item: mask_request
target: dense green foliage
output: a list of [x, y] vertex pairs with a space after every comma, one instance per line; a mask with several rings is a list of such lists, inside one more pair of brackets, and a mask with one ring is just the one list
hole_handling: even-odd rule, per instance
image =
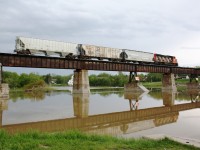
[[33, 90], [37, 88], [41, 88], [45, 87], [45, 82], [42, 80], [38, 80], [34, 82], [32, 82], [30, 83], [25, 85], [24, 88], [27, 90]]
[[[49, 74], [45, 75], [42, 76], [34, 73], [27, 74], [23, 73], [19, 75], [17, 73], [5, 71], [3, 74], [3, 76], [4, 82], [9, 84], [10, 88], [21, 88], [27, 85], [35, 83], [44, 81], [46, 84], [51, 85], [67, 85], [68, 81], [70, 80], [72, 75], [65, 76], [57, 75], [53, 75]], [[113, 75], [105, 73], [101, 73], [97, 75], [90, 75], [89, 78], [90, 86], [99, 86], [118, 87], [123, 87], [124, 85], [125, 84], [129, 82], [129, 76], [130, 75], [121, 73], [114, 75]], [[152, 82], [156, 87], [161, 85], [160, 81], [162, 80], [162, 74], [158, 73], [151, 73], [147, 74], [139, 74], [140, 81], [143, 82], [144, 85], [148, 87], [152, 85]], [[180, 79], [182, 80], [178, 80], [177, 83], [184, 83], [188, 82], [188, 79]]]
[[199, 149], [192, 146], [184, 145], [170, 140], [166, 138], [162, 140], [157, 141], [145, 139], [127, 139], [117, 138], [109, 136], [102, 136], [82, 133], [77, 131], [71, 131], [59, 133], [49, 134], [51, 133], [44, 133], [34, 132], [20, 133], [12, 135], [9, 134], [4, 131], [0, 131], [0, 149], [3, 150], [35, 150], [50, 149], [57, 150], [55, 149], [80, 150], [94, 150], [117, 149], [136, 149], [134, 150], [143, 149], [159, 149], [161, 150], [166, 149], [175, 150], [179, 149], [184, 150], [192, 150]]
[[89, 76], [90, 86], [112, 86], [116, 87], [115, 86], [121, 87], [125, 86], [123, 85], [128, 82], [128, 76], [123, 74], [113, 75], [111, 75], [106, 73], [102, 73], [98, 75], [91, 75]]
[[69, 80], [70, 80], [71, 76], [52, 75], [48, 74], [43, 76], [33, 73], [27, 74], [23, 73], [19, 75], [17, 73], [13, 72], [6, 71], [4, 72], [3, 73], [3, 81], [4, 83], [8, 83], [10, 88], [30, 88], [32, 86], [44, 86], [45, 82], [47, 84], [55, 83], [53, 84], [62, 85], [66, 85]]
[[162, 74], [158, 73], [150, 73], [145, 77], [147, 77], [146, 81], [149, 82], [157, 82], [162, 80]]
[[71, 79], [71, 75], [66, 76], [56, 75], [46, 74], [48, 75], [43, 75], [42, 77], [46, 84], [47, 83], [49, 85], [57, 84], [58, 85], [67, 85], [67, 82]]
[[11, 89], [12, 88], [16, 88], [20, 87], [19, 79], [19, 75], [17, 73], [5, 71], [4, 73], [3, 71], [3, 82], [8, 83]]
[[[98, 75], [90, 75], [89, 77], [90, 85], [93, 86], [102, 86], [123, 87], [124, 85], [124, 84], [128, 83], [129, 79], [129, 75], [126, 75], [122, 73], [120, 73], [116, 75], [111, 75], [106, 73], [102, 73]], [[154, 73], [150, 73], [146, 75], [142, 74], [140, 74], [138, 75], [140, 79], [141, 82], [157, 82], [162, 80], [162, 74]]]
[[20, 88], [25, 86], [26, 85], [37, 82], [43, 79], [42, 78], [42, 77], [38, 75], [33, 73], [27, 74], [23, 73], [20, 75], [19, 75], [16, 73], [5, 71], [7, 72], [3, 72], [3, 82], [8, 83], [10, 88]]

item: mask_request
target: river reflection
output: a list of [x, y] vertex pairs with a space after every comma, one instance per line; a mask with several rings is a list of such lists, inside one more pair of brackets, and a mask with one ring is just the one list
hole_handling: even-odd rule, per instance
[[[42, 131], [49, 132], [62, 131], [72, 129], [79, 129], [88, 132], [102, 134], [106, 134], [118, 136], [118, 135], [139, 136], [138, 133], [148, 131], [146, 134], [152, 133], [152, 129], [169, 124], [178, 124], [178, 127], [184, 127], [184, 124], [177, 123], [179, 119], [179, 115], [184, 111], [198, 110], [197, 118], [193, 118], [192, 122], [198, 123], [200, 112], [198, 108], [200, 107], [199, 96], [199, 91], [189, 91], [185, 93], [163, 92], [159, 91], [147, 93], [134, 93], [112, 92], [106, 92], [106, 98], [104, 94], [96, 92], [89, 94], [71, 94], [64, 91], [55, 91], [41, 94], [39, 93], [26, 94], [18, 93], [15, 96], [11, 94], [10, 96], [10, 100], [1, 100], [0, 107], [1, 111], [0, 116], [0, 127], [10, 132], [24, 131], [32, 129]], [[172, 127], [171, 130], [175, 133], [177, 129]], [[35, 114], [29, 115], [28, 110]], [[27, 111], [22, 111], [27, 107], [29, 107]], [[55, 114], [61, 114], [58, 116], [54, 116], [54, 112], [55, 110]], [[200, 138], [199, 134], [193, 137]], [[44, 119], [40, 118], [38, 120], [38, 116], [44, 117]], [[162, 129], [167, 133], [172, 134], [166, 130]], [[19, 108], [16, 112], [11, 109], [16, 109]], [[48, 116], [53, 116], [57, 119], [51, 118]], [[31, 122], [28, 118], [34, 119]], [[19, 101], [20, 105], [16, 105]], [[31, 101], [34, 102], [31, 106]], [[38, 105], [34, 104], [38, 102]], [[191, 125], [187, 126], [191, 128]]]

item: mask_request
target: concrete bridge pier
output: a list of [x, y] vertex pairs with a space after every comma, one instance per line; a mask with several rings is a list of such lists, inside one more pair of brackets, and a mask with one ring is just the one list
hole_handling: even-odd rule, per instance
[[177, 88], [175, 82], [175, 78], [173, 73], [165, 73], [167, 74], [163, 74], [162, 85], [162, 91], [164, 91], [168, 90], [166, 91], [170, 90], [171, 92], [171, 90], [175, 92], [177, 91]]
[[199, 82], [198, 77], [198, 75], [192, 74], [190, 76], [190, 82], [191, 84], [194, 80], [195, 83], [198, 83]]
[[148, 92], [149, 90], [145, 88], [142, 84], [139, 83], [139, 77], [137, 76], [137, 72], [134, 72], [134, 75], [133, 72], [130, 72], [129, 78], [129, 82], [128, 83], [124, 85], [124, 91], [127, 92], [140, 92], [145, 91], [143, 92]]
[[173, 106], [175, 104], [175, 100], [176, 92], [172, 90], [167, 90], [169, 91], [166, 90], [164, 91], [162, 91], [163, 105], [169, 107]]
[[3, 111], [8, 109], [8, 99], [2, 98], [0, 98], [0, 129], [2, 126], [3, 112]]
[[80, 70], [78, 69], [74, 71], [73, 86], [72, 93], [75, 94], [89, 94], [90, 92], [89, 80], [88, 75], [88, 70]]
[[9, 88], [8, 84], [0, 84], [0, 98], [9, 98]]
[[139, 106], [139, 103], [143, 96], [147, 94], [149, 92], [138, 91], [140, 92], [124, 92], [124, 99], [128, 99], [129, 101], [130, 110], [137, 110]]
[[75, 116], [79, 118], [83, 118], [88, 117], [89, 109], [89, 94], [73, 94], [73, 102], [74, 112], [74, 116]]
[[190, 97], [192, 103], [193, 102], [197, 101], [199, 100], [200, 92], [200, 87], [198, 77], [198, 75], [192, 74], [190, 76], [190, 82], [186, 84], [187, 88], [187, 92]]
[[198, 75], [191, 74], [190, 77], [190, 81], [191, 82], [187, 83], [187, 89], [190, 90], [196, 90], [200, 88], [198, 77]]
[[9, 88], [8, 84], [3, 83], [3, 78], [2, 74], [3, 72], [2, 65], [0, 62], [0, 98], [9, 98]]

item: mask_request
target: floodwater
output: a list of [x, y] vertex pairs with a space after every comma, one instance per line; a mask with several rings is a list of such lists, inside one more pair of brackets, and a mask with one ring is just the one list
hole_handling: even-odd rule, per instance
[[63, 131], [71, 129], [79, 129], [86, 132], [101, 134], [107, 134], [116, 136], [131, 137], [141, 137], [145, 135], [158, 134], [163, 134], [195, 139], [200, 139], [200, 132], [199, 128], [200, 118], [200, 109], [199, 91], [192, 91], [173, 93], [175, 92], [163, 92], [159, 89], [153, 89], [148, 93], [125, 93], [121, 90], [119, 91], [110, 89], [106, 90], [92, 90], [90, 94], [71, 94], [65, 87], [58, 90], [49, 92], [30, 92], [32, 93], [14, 92], [10, 93], [10, 99], [0, 99], [0, 127], [10, 132], [24, 131], [32, 129], [44, 132], [50, 132]]

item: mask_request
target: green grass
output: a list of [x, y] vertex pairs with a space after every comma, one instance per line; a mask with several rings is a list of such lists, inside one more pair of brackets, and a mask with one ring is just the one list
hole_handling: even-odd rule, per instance
[[24, 133], [19, 133], [11, 135], [4, 131], [0, 130], [0, 149], [3, 150], [40, 150], [44, 149], [57, 150], [63, 149], [70, 150], [104, 150], [108, 149], [113, 150], [122, 150], [120, 149], [126, 150], [133, 149], [138, 150], [152, 149], [152, 150], [156, 149], [165, 150], [163, 149], [178, 150], [176, 149], [185, 150], [192, 150], [199, 149], [192, 146], [184, 145], [178, 143], [170, 140], [166, 138], [162, 140], [157, 141], [145, 139], [125, 139], [108, 136], [102, 136], [82, 133], [78, 131], [71, 131], [59, 133], [41, 133], [34, 131], [32, 131]]
[[162, 82], [142, 82], [142, 85], [148, 88], [161, 88], [162, 86]]
[[185, 84], [190, 82], [190, 80], [188, 79], [178, 79], [174, 81], [178, 84]]

